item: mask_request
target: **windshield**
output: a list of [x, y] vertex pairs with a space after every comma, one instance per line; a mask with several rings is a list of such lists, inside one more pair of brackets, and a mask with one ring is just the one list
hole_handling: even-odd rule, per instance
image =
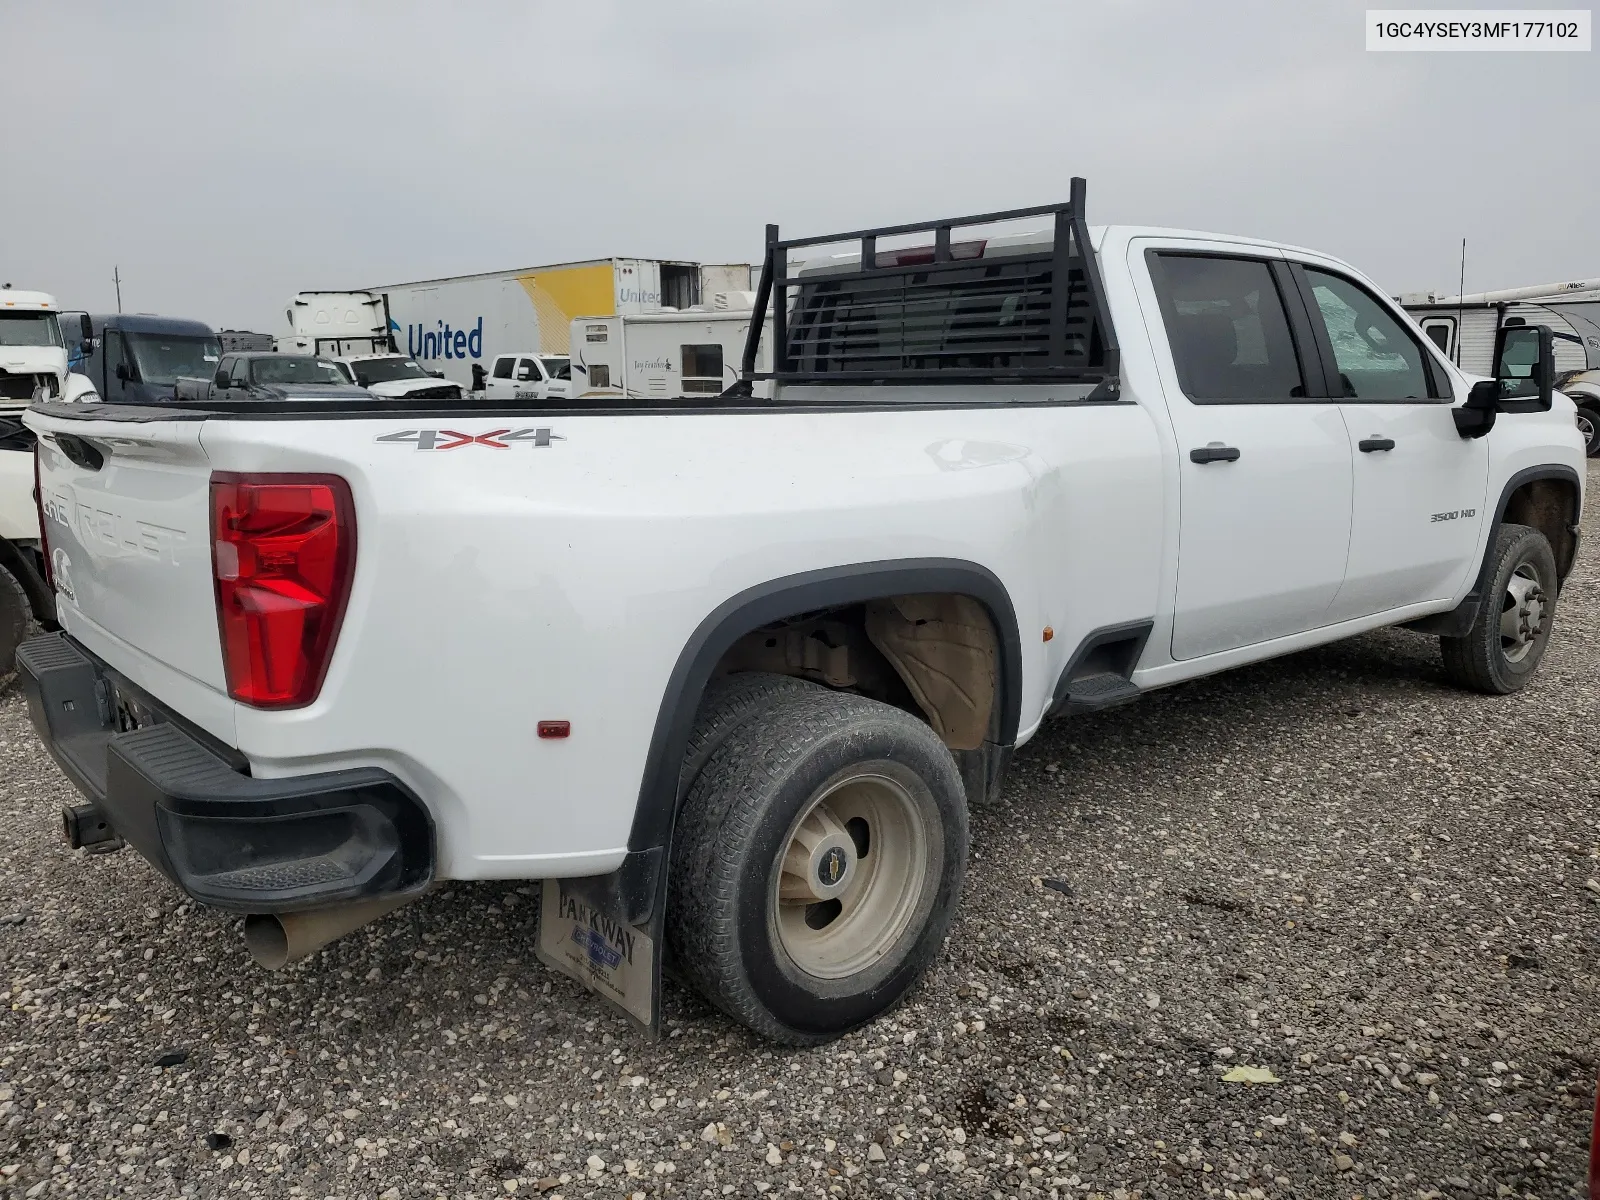
[[0, 312], [0, 346], [50, 346], [61, 347], [63, 343], [56, 314], [49, 312]]
[[347, 384], [346, 380], [333, 363], [307, 356], [282, 355], [254, 359], [251, 364], [251, 378], [256, 384]]
[[217, 338], [206, 336], [166, 335], [130, 332], [123, 334], [137, 369], [139, 380], [148, 384], [170, 386], [180, 377], [208, 378], [213, 375], [220, 357], [220, 344]]
[[432, 379], [431, 375], [412, 359], [399, 357], [355, 361], [348, 364], [359, 385], [364, 387], [377, 383], [414, 379]]
[[541, 356], [541, 360], [547, 373], [552, 379], [563, 380], [571, 380], [569, 359], [565, 357]]

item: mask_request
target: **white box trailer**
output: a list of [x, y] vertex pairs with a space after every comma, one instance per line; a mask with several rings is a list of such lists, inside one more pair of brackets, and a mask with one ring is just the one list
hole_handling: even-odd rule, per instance
[[[743, 302], [730, 310], [699, 309], [690, 311], [579, 317], [571, 323], [569, 356], [571, 377], [569, 396], [577, 397], [653, 398], [720, 394], [739, 379], [739, 369], [752, 317], [747, 290], [735, 293]], [[756, 369], [770, 371], [770, 336], [762, 338]], [[771, 396], [770, 381], [756, 382], [755, 396]]]
[[1496, 332], [1505, 323], [1543, 324], [1580, 339], [1580, 343], [1558, 338], [1555, 344], [1557, 373], [1600, 369], [1600, 280], [1584, 280], [1563, 284], [1536, 285], [1457, 297], [1428, 293], [1404, 294], [1397, 298], [1439, 348], [1465, 371], [1484, 376], [1494, 375], [1492, 359]]
[[1600, 457], [1600, 279], [1586, 279], [1564, 283], [1537, 285], [1459, 296], [1445, 296], [1429, 293], [1403, 295], [1398, 298], [1429, 338], [1467, 373], [1494, 376], [1493, 352], [1497, 333], [1503, 325], [1546, 325], [1561, 336], [1554, 341], [1557, 388], [1573, 400], [1576, 407], [1576, 424], [1585, 441], [1588, 457]]
[[397, 349], [462, 385], [472, 386], [474, 364], [486, 369], [497, 355], [512, 353], [566, 353], [571, 321], [580, 314], [634, 314], [695, 307], [705, 294], [750, 288], [750, 264], [713, 264], [633, 258], [609, 258], [373, 287], [369, 290], [387, 305], [389, 330]]

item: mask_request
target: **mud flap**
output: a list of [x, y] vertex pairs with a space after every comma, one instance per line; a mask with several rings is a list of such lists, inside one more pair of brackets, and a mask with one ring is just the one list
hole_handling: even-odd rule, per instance
[[634, 853], [619, 871], [607, 876], [543, 881], [536, 955], [544, 964], [568, 976], [621, 1011], [652, 1038], [659, 1037], [664, 904], [656, 868], [662, 857], [659, 852]]

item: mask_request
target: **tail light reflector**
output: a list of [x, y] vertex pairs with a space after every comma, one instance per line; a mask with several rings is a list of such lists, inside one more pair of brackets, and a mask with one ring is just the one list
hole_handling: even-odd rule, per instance
[[320, 691], [344, 613], [354, 569], [356, 532], [353, 503], [347, 483], [337, 476], [305, 474], [233, 474], [212, 474], [210, 491], [214, 573], [222, 649], [229, 694], [239, 701], [260, 708], [290, 708], [311, 703]]

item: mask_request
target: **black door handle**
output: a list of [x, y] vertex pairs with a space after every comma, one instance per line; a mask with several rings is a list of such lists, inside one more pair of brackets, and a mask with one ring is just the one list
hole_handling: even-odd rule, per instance
[[1192, 462], [1202, 464], [1219, 461], [1231, 462], [1240, 459], [1240, 452], [1237, 448], [1219, 445], [1209, 445], [1205, 447], [1191, 449], [1189, 456]]
[[1364, 453], [1392, 450], [1395, 446], [1395, 441], [1390, 438], [1371, 437], [1361, 440], [1358, 444], [1359, 450]]

